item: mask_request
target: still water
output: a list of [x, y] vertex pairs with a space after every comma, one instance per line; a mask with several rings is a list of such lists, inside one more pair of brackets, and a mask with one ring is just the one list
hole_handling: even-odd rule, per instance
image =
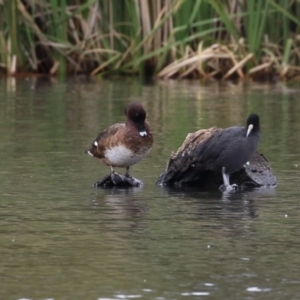
[[[0, 79], [0, 193], [0, 299], [140, 299], [300, 299], [300, 137], [300, 90], [297, 86], [281, 84], [269, 85], [187, 81], [171, 81], [147, 83], [134, 79], [88, 81], [81, 78], [63, 81], [31, 78], [27, 79]], [[172, 151], [176, 151], [189, 132], [214, 126], [225, 127], [244, 124], [249, 112], [256, 112], [261, 116], [262, 138], [259, 149], [268, 159], [278, 181], [278, 187], [271, 189], [255, 189], [223, 194], [217, 190], [205, 191], [189, 188], [175, 189], [156, 186], [155, 181], [164, 168]], [[126, 120], [123, 111], [126, 104], [133, 101], [141, 102], [147, 110], [147, 117], [152, 126], [155, 140], [151, 154], [131, 169], [131, 174], [145, 182], [144, 188], [124, 189], [95, 189], [91, 185], [101, 177], [109, 173], [109, 169], [93, 158], [84, 154], [100, 130], [111, 124]]]

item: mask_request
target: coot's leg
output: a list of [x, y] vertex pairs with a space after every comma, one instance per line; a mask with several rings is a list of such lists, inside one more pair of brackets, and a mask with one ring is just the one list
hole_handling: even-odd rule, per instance
[[229, 176], [230, 175], [226, 173], [226, 171], [225, 167], [222, 167], [222, 172], [223, 182], [226, 187], [229, 186], [230, 186]]
[[226, 171], [225, 167], [222, 167], [222, 171], [223, 185], [218, 188], [222, 191], [229, 191], [237, 188], [237, 185], [236, 184], [230, 185], [229, 176], [229, 175]]

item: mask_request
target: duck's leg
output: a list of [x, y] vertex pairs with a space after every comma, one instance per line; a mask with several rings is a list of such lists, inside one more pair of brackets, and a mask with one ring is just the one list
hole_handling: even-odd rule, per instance
[[94, 187], [107, 187], [114, 186], [122, 184], [125, 180], [125, 178], [121, 175], [115, 172], [112, 166], [109, 166], [110, 168], [111, 173], [98, 180], [95, 184], [94, 182]]
[[125, 177], [130, 177], [129, 171], [130, 167], [128, 165], [126, 168]]
[[233, 190], [237, 188], [237, 185], [236, 184], [230, 185], [229, 175], [226, 171], [225, 167], [222, 167], [222, 171], [223, 185], [221, 185], [219, 189], [222, 191], [228, 191]]
[[96, 187], [111, 187], [115, 186], [122, 187], [131, 187], [129, 186], [135, 187], [139, 187], [144, 185], [143, 182], [133, 177], [129, 174], [129, 167], [126, 167], [126, 171], [125, 175], [122, 175], [114, 171], [113, 167], [109, 166], [111, 171], [112, 172], [108, 175], [97, 181], [94, 185]]
[[124, 186], [122, 185], [128, 186], [139, 187], [144, 185], [143, 182], [135, 178], [129, 174], [130, 165], [126, 167], [126, 171], [124, 175], [119, 174], [115, 172], [114, 171], [112, 167], [110, 165], [111, 169], [111, 179], [114, 185], [117, 186]]
[[112, 182], [115, 186], [123, 184], [125, 180], [124, 176], [115, 172], [112, 166], [110, 166], [111, 172], [111, 180]]
[[130, 175], [129, 172], [130, 166], [127, 166], [126, 168], [126, 172], [124, 176], [125, 176], [126, 182], [132, 186], [139, 187], [144, 185], [142, 181]]

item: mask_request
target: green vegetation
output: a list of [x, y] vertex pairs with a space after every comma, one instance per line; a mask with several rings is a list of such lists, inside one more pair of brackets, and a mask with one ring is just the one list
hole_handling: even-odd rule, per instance
[[30, 72], [65, 75], [83, 73], [94, 75], [121, 74], [141, 74], [153, 75], [163, 78], [233, 78], [242, 78], [249, 76], [256, 79], [289, 78], [297, 76], [300, 72], [299, 34], [300, 30], [300, 1], [293, 0], [120, 0], [0, 0], [0, 46], [0, 69], [10, 75], [22, 72]]

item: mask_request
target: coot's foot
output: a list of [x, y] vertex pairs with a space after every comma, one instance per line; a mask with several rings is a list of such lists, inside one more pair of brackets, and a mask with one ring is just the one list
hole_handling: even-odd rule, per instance
[[223, 192], [228, 191], [236, 190], [240, 187], [238, 185], [234, 184], [230, 185], [221, 185], [219, 188], [219, 190]]
[[110, 174], [105, 176], [99, 180], [94, 184], [94, 187], [108, 187], [106, 188], [115, 187], [140, 187], [144, 185], [143, 182], [127, 174], [123, 175], [122, 175], [118, 173], [114, 172]]

